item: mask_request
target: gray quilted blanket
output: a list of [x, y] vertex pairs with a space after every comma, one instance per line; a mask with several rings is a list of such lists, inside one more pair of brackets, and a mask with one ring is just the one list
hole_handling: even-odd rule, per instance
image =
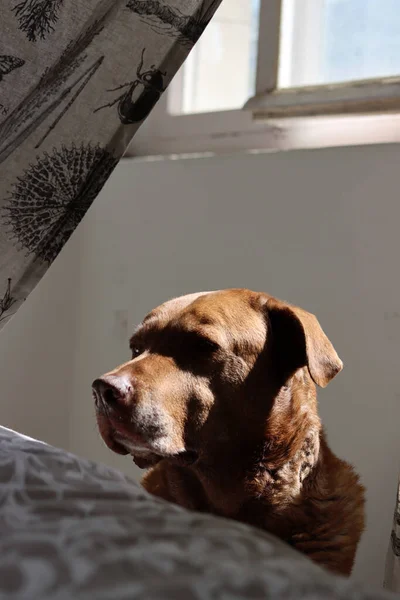
[[82, 459], [4, 428], [0, 429], [0, 599], [37, 600], [148, 600], [169, 599], [180, 600], [299, 599], [310, 600], [323, 599], [376, 600], [395, 597], [382, 591], [362, 590], [356, 583], [329, 575], [276, 539], [246, 526], [210, 516], [188, 512], [149, 496], [137, 485], [115, 470]]

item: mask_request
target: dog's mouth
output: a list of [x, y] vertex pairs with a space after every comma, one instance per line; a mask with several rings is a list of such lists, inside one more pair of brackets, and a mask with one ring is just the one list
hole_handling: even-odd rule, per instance
[[160, 461], [162, 457], [152, 451], [151, 445], [146, 444], [144, 440], [140, 435], [134, 434], [128, 436], [119, 434], [117, 430], [114, 434], [114, 440], [119, 448], [123, 449], [124, 454], [130, 454], [134, 462], [139, 468], [144, 469], [152, 467]]
[[104, 415], [97, 415], [97, 420], [100, 433], [106, 445], [114, 452], [121, 455], [131, 455], [134, 462], [140, 469], [147, 469], [154, 466], [161, 460], [166, 458], [176, 460], [179, 464], [184, 465], [192, 464], [197, 460], [198, 456], [196, 452], [186, 449], [174, 454], [161, 453], [153, 447], [153, 442], [143, 434], [126, 426], [119, 420], [115, 421]]
[[183, 466], [187, 466], [192, 464], [197, 461], [198, 456], [196, 452], [189, 450], [182, 451], [176, 454], [159, 455], [151, 450], [151, 446], [146, 446], [138, 435], [133, 438], [121, 437], [116, 433], [115, 439], [116, 443], [127, 453], [131, 454], [134, 462], [140, 469], [147, 469], [156, 465], [161, 460], [167, 458], [174, 461]]
[[151, 444], [147, 443], [143, 435], [130, 431], [120, 423], [114, 423], [102, 416], [98, 416], [98, 425], [101, 436], [107, 446], [114, 452], [121, 455], [131, 455], [135, 463], [140, 469], [148, 468], [154, 465], [162, 458], [152, 451]]

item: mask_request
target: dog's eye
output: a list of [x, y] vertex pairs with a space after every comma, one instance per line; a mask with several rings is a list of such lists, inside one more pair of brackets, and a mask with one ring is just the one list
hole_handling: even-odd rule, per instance
[[203, 353], [207, 353], [209, 354], [217, 351], [219, 347], [217, 343], [208, 338], [200, 336], [196, 336], [196, 338], [194, 342], [194, 346], [197, 351]]
[[142, 354], [143, 350], [141, 348], [137, 347], [132, 347], [134, 348], [131, 348], [132, 355], [132, 359], [136, 358], [137, 357], [141, 354]]

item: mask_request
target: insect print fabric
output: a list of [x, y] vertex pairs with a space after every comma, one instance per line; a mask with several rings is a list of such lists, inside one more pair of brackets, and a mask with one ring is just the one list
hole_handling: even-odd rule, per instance
[[11, 0], [3, 6], [0, 31], [0, 329], [9, 321], [52, 263], [104, 185], [137, 129], [150, 113], [217, 9], [220, 0], [46, 0]]

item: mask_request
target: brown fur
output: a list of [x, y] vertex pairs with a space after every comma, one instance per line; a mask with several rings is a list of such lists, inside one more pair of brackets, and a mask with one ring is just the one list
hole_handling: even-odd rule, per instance
[[228, 290], [188, 296], [171, 301], [151, 312], [132, 338], [133, 359], [94, 382], [99, 429], [106, 443], [116, 452], [131, 453], [138, 466], [151, 467], [143, 479], [143, 486], [153, 494], [190, 509], [208, 512], [248, 523], [271, 532], [331, 571], [347, 575], [351, 572], [358, 543], [364, 527], [364, 491], [352, 467], [335, 456], [329, 448], [318, 415], [315, 383], [324, 387], [342, 368], [342, 363], [313, 315], [267, 295], [246, 290]]

